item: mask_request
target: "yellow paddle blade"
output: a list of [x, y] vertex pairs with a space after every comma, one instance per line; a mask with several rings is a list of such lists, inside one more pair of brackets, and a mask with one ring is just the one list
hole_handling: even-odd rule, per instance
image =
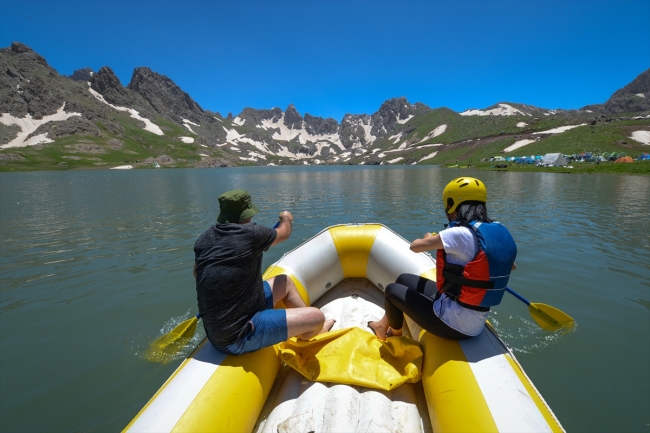
[[529, 312], [537, 324], [544, 329], [551, 331], [555, 331], [563, 327], [568, 329], [572, 328], [575, 322], [572, 318], [560, 310], [548, 305], [540, 303], [530, 303], [529, 308]]
[[157, 339], [151, 343], [148, 351], [145, 357], [150, 360], [155, 361], [165, 362], [170, 359], [169, 356], [178, 352], [193, 336], [196, 330], [198, 320], [195, 316], [178, 325], [173, 330]]

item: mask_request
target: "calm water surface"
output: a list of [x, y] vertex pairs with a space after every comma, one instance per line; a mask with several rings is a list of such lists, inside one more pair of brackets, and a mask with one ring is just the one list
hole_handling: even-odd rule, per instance
[[428, 231], [439, 231], [445, 221], [440, 197], [443, 185], [459, 175], [474, 175], [488, 184], [490, 215], [507, 224], [519, 246], [517, 266], [510, 286], [533, 302], [552, 304], [577, 319], [575, 331], [552, 334], [540, 330], [530, 319], [525, 305], [508, 296], [490, 317], [504, 340], [510, 344], [524, 368], [568, 432], [650, 432], [650, 177], [491, 172], [413, 166], [409, 167], [284, 167], [219, 169], [0, 173], [0, 431], [118, 431], [124, 427], [177, 367], [190, 349], [168, 364], [151, 363], [141, 357], [149, 342], [196, 312], [193, 266], [193, 242], [217, 218], [217, 196], [234, 187], [249, 190], [261, 210], [254, 220], [261, 224], [273, 225], [281, 210], [291, 210], [295, 218], [293, 238], [265, 254], [264, 267], [328, 225], [353, 222], [382, 222], [410, 241]]

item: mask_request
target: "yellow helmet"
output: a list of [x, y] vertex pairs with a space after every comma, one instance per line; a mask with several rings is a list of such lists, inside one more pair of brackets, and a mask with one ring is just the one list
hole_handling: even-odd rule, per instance
[[[447, 213], [450, 214], [454, 212], [459, 204], [466, 201], [478, 201], [486, 203], [487, 201], [487, 191], [485, 185], [480, 180], [470, 177], [460, 177], [449, 182], [444, 189], [442, 196], [443, 204]], [[451, 202], [447, 200], [451, 198]]]

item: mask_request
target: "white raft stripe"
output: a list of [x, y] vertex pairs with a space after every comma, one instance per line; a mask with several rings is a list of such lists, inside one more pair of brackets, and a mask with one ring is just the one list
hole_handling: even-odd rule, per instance
[[181, 366], [180, 371], [165, 386], [146, 409], [129, 428], [128, 432], [171, 432], [190, 405], [223, 361], [227, 355], [214, 349], [207, 341], [186, 364]]
[[329, 231], [325, 230], [313, 237], [310, 241], [287, 253], [275, 264], [290, 274], [296, 277], [307, 291], [312, 304], [332, 287], [339, 283], [344, 278], [343, 271], [333, 239]]
[[382, 291], [389, 284], [394, 282], [401, 273], [411, 273], [416, 275], [420, 275], [426, 271], [435, 267], [435, 263], [429, 254], [421, 253], [415, 253], [411, 251], [409, 247], [410, 243], [394, 232], [386, 227], [382, 227], [378, 232], [370, 252], [366, 275], [369, 280], [374, 284], [382, 287]]
[[[519, 432], [523, 433], [552, 432], [551, 428], [548, 424], [532, 398], [506, 358], [506, 350], [493, 333], [486, 329], [478, 337], [460, 341], [461, 346], [492, 415], [499, 432]], [[485, 338], [492, 341], [486, 343]]]

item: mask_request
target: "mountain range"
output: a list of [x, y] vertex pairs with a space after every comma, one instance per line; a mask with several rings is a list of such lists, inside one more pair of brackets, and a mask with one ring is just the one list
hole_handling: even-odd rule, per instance
[[146, 67], [135, 68], [129, 83], [125, 87], [108, 65], [95, 72], [88, 68], [79, 69], [69, 76], [60, 75], [44, 58], [22, 43], [15, 42], [9, 47], [0, 49], [0, 169], [108, 168], [126, 164], [130, 167], [154, 166], [217, 167], [244, 165], [317, 164], [426, 164], [475, 159], [490, 154], [551, 150], [568, 144], [560, 135], [571, 136], [583, 147], [591, 144], [602, 149], [625, 149], [632, 151], [648, 149], [650, 130], [650, 68], [616, 92], [605, 103], [589, 105], [578, 110], [551, 110], [518, 103], [502, 102], [483, 109], [474, 109], [459, 113], [446, 108], [431, 108], [421, 103], [412, 103], [401, 97], [387, 100], [373, 114], [348, 114], [340, 121], [299, 113], [296, 107], [264, 109], [246, 108], [234, 117], [206, 110], [169, 78]]

